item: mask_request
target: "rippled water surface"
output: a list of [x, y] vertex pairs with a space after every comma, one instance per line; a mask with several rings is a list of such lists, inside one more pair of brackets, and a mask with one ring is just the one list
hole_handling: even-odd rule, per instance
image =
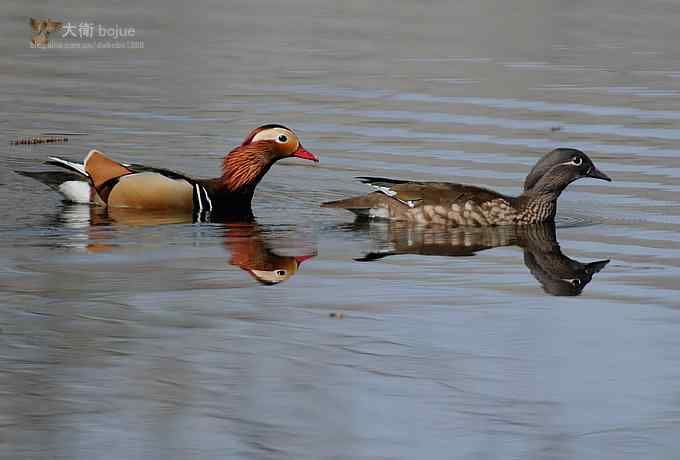
[[[0, 458], [265, 458], [672, 459], [680, 449], [680, 154], [680, 48], [676, 45], [680, 6], [675, 2], [464, 1], [460, 2], [160, 2], [33, 2], [6, 0], [0, 6], [3, 35], [0, 65], [0, 262]], [[63, 204], [57, 194], [12, 170], [45, 170], [41, 163], [50, 154], [79, 159], [95, 146], [120, 160], [171, 168], [201, 176], [218, 175], [222, 153], [239, 143], [249, 130], [270, 121], [292, 126], [321, 163], [286, 160], [275, 166], [257, 189], [254, 223], [193, 224], [182, 216], [120, 213]], [[518, 194], [525, 175], [540, 155], [557, 146], [580, 147], [614, 180], [610, 183], [585, 179], [571, 185], [560, 201], [556, 228], [454, 230], [354, 223], [349, 212], [319, 208], [320, 202], [367, 191], [352, 178], [361, 175], [471, 183]], [[134, 27], [143, 49], [31, 49], [28, 16]], [[12, 146], [9, 141], [51, 132], [72, 134], [66, 144]]]

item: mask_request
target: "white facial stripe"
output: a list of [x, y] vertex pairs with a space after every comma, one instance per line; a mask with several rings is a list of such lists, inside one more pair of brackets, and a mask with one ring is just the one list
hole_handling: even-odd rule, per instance
[[573, 162], [573, 160], [569, 160], [569, 161], [557, 164], [559, 165], [563, 165], [580, 166], [582, 164], [582, 160], [580, 164], [578, 164], [578, 165]]
[[256, 142], [266, 140], [276, 140], [281, 135], [285, 135], [289, 140], [294, 138], [294, 134], [290, 131], [286, 129], [282, 128], [271, 128], [259, 132], [253, 137], [252, 142]]

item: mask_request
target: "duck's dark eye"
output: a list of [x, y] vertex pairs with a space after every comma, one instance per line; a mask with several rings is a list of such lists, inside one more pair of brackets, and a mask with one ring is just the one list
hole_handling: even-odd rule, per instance
[[580, 287], [581, 284], [581, 280], [579, 279], [572, 279], [571, 282], [572, 285], [577, 288]]
[[277, 270], [276, 273], [276, 275], [281, 276], [281, 277], [286, 275], [286, 271], [284, 270]]
[[282, 134], [278, 136], [277, 140], [281, 143], [286, 143], [288, 141], [288, 137], [285, 135]]
[[579, 166], [581, 165], [583, 161], [581, 157], [579, 156], [575, 156], [574, 158], [573, 156], [571, 163], [574, 165]]

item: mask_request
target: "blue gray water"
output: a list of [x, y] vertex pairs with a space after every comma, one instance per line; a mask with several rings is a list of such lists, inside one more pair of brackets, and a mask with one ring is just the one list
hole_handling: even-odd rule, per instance
[[[0, 43], [0, 292], [0, 457], [14, 459], [259, 458], [676, 459], [680, 424], [680, 154], [680, 49], [676, 45], [680, 6], [668, 1], [579, 3], [559, 1], [365, 2], [262, 1], [132, 2], [33, 2], [6, 0], [0, 6], [3, 39]], [[275, 166], [256, 192], [254, 225], [194, 224], [169, 216], [109, 215], [87, 207], [65, 206], [56, 194], [12, 170], [38, 170], [49, 154], [79, 159], [95, 146], [116, 158], [208, 176], [217, 174], [223, 152], [238, 144], [251, 128], [274, 121], [293, 127], [321, 163], [287, 160]], [[384, 224], [354, 225], [348, 212], [318, 208], [320, 202], [366, 191], [355, 175], [466, 182], [518, 194], [526, 172], [541, 155], [556, 146], [583, 148], [614, 181], [581, 180], [562, 196], [554, 241], [544, 229], [537, 238], [494, 231], [421, 231]], [[134, 28], [142, 49], [30, 49], [29, 16]], [[283, 264], [312, 255], [277, 286], [258, 283], [259, 261]], [[73, 133], [66, 144], [9, 146], [11, 140], [52, 132]], [[606, 260], [590, 273], [585, 264]]]

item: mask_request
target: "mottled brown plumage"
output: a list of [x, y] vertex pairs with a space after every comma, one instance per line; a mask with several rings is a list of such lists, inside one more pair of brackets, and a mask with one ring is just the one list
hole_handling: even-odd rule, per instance
[[598, 170], [584, 153], [574, 149], [556, 149], [540, 160], [527, 177], [524, 193], [517, 197], [506, 196], [488, 189], [468, 185], [440, 182], [422, 182], [402, 181], [382, 178], [366, 177], [359, 178], [379, 190], [370, 194], [322, 204], [323, 207], [345, 208], [361, 216], [405, 221], [421, 224], [444, 224], [458, 226], [523, 225], [554, 220], [557, 199], [566, 186], [573, 181], [582, 177], [591, 177], [606, 180], [611, 180]]

